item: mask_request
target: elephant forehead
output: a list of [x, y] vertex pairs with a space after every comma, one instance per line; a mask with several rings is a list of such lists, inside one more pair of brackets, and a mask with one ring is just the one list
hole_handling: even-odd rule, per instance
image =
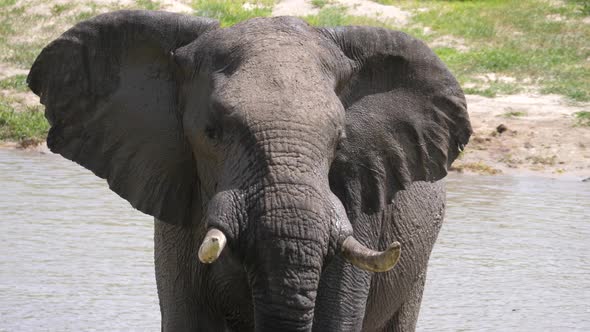
[[296, 93], [301, 92], [320, 95], [333, 89], [331, 79], [323, 71], [312, 55], [294, 50], [287, 56], [278, 59], [273, 51], [260, 52], [255, 56], [245, 59], [230, 73], [225, 72], [221, 75], [213, 75], [214, 87], [221, 87], [236, 96], [253, 93], [252, 89], [258, 89], [252, 97], [262, 97], [260, 101], [267, 99], [290, 99], [297, 98]]
[[198, 53], [197, 57], [207, 57], [215, 69], [226, 69], [246, 61], [252, 62], [273, 60], [278, 61], [321, 62], [332, 62], [338, 51], [333, 45], [326, 41], [317, 30], [298, 18], [290, 17], [279, 17], [277, 18], [257, 18], [242, 22], [228, 28], [214, 30], [198, 41], [194, 48], [195, 52]]
[[246, 66], [237, 70], [233, 75], [220, 78], [215, 80], [213, 96], [215, 106], [244, 120], [250, 124], [257, 124], [264, 128], [264, 123], [282, 121], [301, 124], [313, 131], [324, 130], [326, 125], [336, 129], [344, 120], [344, 110], [339, 100], [333, 91], [332, 83], [320, 75], [306, 72], [298, 67], [288, 68], [268, 64], [256, 66]]

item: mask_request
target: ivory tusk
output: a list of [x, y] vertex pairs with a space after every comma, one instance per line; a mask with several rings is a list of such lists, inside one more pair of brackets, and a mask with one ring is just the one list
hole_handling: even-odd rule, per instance
[[199, 249], [198, 254], [199, 259], [202, 263], [209, 264], [215, 262], [219, 257], [225, 246], [227, 242], [226, 236], [219, 230], [215, 228], [211, 228], [207, 233]]
[[394, 242], [384, 251], [377, 251], [367, 248], [352, 236], [348, 236], [344, 241], [341, 248], [342, 256], [352, 264], [364, 270], [374, 272], [384, 272], [388, 271], [394, 267], [398, 261], [401, 254], [401, 246], [399, 242]]

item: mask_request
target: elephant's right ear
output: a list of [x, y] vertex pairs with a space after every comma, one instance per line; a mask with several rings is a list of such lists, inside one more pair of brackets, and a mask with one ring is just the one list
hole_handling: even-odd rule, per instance
[[41, 103], [45, 105], [45, 114], [51, 126], [47, 139], [48, 146], [52, 151], [78, 163], [106, 180], [112, 190], [130, 202], [133, 207], [168, 223], [183, 223], [189, 221], [196, 175], [195, 162], [183, 132], [180, 115], [177, 111], [177, 83], [174, 76], [174, 66], [170, 56], [175, 49], [191, 42], [207, 31], [218, 27], [217, 21], [193, 16], [151, 11], [119, 11], [100, 15], [78, 24], [51, 43], [43, 50], [34, 63], [27, 80], [32, 91], [41, 97]]
[[335, 158], [331, 172], [332, 183], [342, 186], [346, 183], [347, 189], [340, 188], [336, 191], [348, 193], [347, 202], [359, 202], [363, 211], [371, 213], [379, 212], [390, 203], [397, 191], [405, 189], [412, 183], [418, 181], [437, 181], [446, 176], [448, 168], [468, 142], [472, 131], [464, 95], [457, 81], [439, 58], [422, 42], [402, 32], [380, 28], [351, 26], [321, 29], [321, 33], [342, 51], [342, 56], [349, 60], [350, 65], [338, 83], [338, 93], [346, 112], [346, 138]]

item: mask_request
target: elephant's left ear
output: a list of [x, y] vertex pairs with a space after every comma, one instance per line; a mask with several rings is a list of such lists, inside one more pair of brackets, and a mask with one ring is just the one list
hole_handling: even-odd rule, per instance
[[341, 27], [330, 29], [321, 29], [322, 33], [339, 47], [345, 56], [353, 61], [352, 75], [336, 75], [345, 78], [339, 85], [340, 89], [339, 96], [346, 110], [346, 138], [342, 143], [331, 170], [332, 184], [345, 176], [348, 180], [340, 182], [352, 187], [336, 189], [347, 194], [347, 199], [361, 203], [362, 211], [377, 212], [390, 202], [395, 192], [405, 188], [414, 181], [436, 181], [447, 175], [447, 169], [467, 143], [472, 132], [463, 93], [458, 83], [439, 58], [423, 43], [403, 33], [386, 29], [366, 27]]
[[54, 152], [80, 164], [108, 182], [110, 188], [137, 209], [168, 223], [178, 224], [191, 222], [193, 204], [198, 196], [196, 165], [189, 143], [185, 137], [178, 105], [177, 67], [172, 56], [173, 51], [192, 42], [218, 26], [217, 21], [188, 15], [150, 11], [130, 11], [126, 10], [102, 14], [77, 24], [45, 47], [33, 64], [27, 80], [32, 91], [39, 96], [45, 107], [45, 115], [51, 125], [47, 140], [48, 147]]

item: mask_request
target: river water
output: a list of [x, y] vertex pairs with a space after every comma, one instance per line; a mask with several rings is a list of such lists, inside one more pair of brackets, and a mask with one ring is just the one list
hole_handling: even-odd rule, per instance
[[[109, 190], [104, 182], [77, 165], [55, 155], [0, 149], [0, 331], [159, 331], [159, 317], [153, 263], [153, 227], [151, 218], [134, 210], [123, 200]], [[446, 220], [433, 253], [417, 331], [590, 331], [590, 184], [575, 180], [555, 180], [547, 178], [498, 176], [490, 177], [451, 174], [448, 179], [448, 207]]]

